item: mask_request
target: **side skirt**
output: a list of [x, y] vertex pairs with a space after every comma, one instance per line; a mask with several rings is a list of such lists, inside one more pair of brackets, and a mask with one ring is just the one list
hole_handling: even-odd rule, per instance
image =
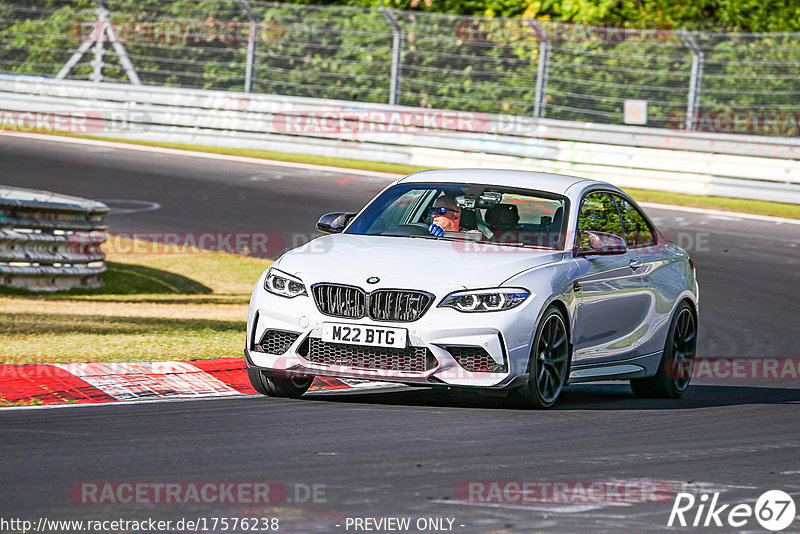
[[607, 362], [591, 365], [584, 365], [573, 367], [569, 377], [569, 384], [606, 380], [628, 380], [634, 378], [643, 378], [655, 375], [662, 357], [663, 351], [658, 352], [626, 360], [611, 362]]

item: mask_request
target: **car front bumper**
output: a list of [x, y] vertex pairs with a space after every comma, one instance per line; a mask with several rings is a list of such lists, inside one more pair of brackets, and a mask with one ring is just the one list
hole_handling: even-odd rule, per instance
[[[277, 374], [326, 376], [395, 382], [410, 384], [499, 389], [518, 386], [527, 379], [527, 366], [536, 317], [526, 310], [533, 303], [527, 302], [515, 309], [482, 313], [463, 313], [452, 309], [435, 307], [444, 295], [438, 295], [434, 305], [418, 320], [411, 322], [377, 322], [366, 317], [359, 319], [347, 319], [327, 316], [320, 313], [311, 297], [285, 298], [255, 289], [248, 317], [248, 340], [245, 352], [249, 366], [270, 370]], [[424, 369], [410, 371], [380, 365], [370, 368], [328, 363], [323, 363], [309, 356], [309, 343], [311, 338], [320, 339], [323, 322], [344, 323], [363, 326], [402, 328], [408, 331], [408, 346], [426, 349], [427, 359]], [[500, 372], [471, 371], [462, 366], [451, 351], [452, 347], [470, 347], [483, 349]], [[285, 352], [278, 354], [262, 350], [260, 342], [269, 329], [298, 335]], [[335, 344], [346, 352], [350, 346]]]

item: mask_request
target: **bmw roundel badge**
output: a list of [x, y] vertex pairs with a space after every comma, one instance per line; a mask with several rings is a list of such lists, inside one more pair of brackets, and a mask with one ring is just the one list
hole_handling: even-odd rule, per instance
[[365, 280], [370, 284], [375, 284], [379, 282], [380, 280], [380, 278], [373, 276]]

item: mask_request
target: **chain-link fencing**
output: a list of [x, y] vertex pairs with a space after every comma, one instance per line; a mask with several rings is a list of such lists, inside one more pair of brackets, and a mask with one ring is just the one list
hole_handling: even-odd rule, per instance
[[637, 124], [664, 128], [771, 135], [798, 135], [800, 112], [800, 34], [734, 34], [676, 31], [645, 24], [635, 28], [612, 24], [585, 26], [520, 19], [489, 19], [394, 10], [283, 4], [239, 0], [37, 0], [0, 2], [0, 72], [49, 77], [276, 94], [613, 124]]

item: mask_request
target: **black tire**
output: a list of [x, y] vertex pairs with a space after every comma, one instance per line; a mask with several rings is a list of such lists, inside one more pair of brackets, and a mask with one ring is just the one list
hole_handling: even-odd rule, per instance
[[313, 381], [313, 377], [295, 377], [291, 376], [283, 377], [279, 377], [268, 371], [252, 367], [248, 367], [247, 371], [250, 382], [254, 389], [260, 394], [272, 397], [294, 398], [298, 398], [304, 394], [309, 388]]
[[697, 332], [697, 322], [692, 307], [685, 301], [678, 306], [673, 317], [662, 357], [657, 372], [653, 377], [634, 379], [630, 381], [632, 390], [637, 397], [646, 398], [678, 398], [684, 394], [688, 387], [691, 380], [694, 361], [696, 354]]
[[262, 380], [261, 373], [262, 371], [259, 369], [247, 366], [247, 372], [249, 380], [253, 388], [260, 394], [264, 395], [268, 395], [267, 391]]
[[517, 390], [509, 394], [509, 400], [512, 405], [528, 408], [544, 409], [552, 407], [556, 403], [567, 380], [570, 366], [571, 354], [571, 347], [565, 319], [557, 307], [551, 306], [546, 309], [538, 326], [532, 347], [528, 365], [528, 374], [529, 378], [526, 384]]

